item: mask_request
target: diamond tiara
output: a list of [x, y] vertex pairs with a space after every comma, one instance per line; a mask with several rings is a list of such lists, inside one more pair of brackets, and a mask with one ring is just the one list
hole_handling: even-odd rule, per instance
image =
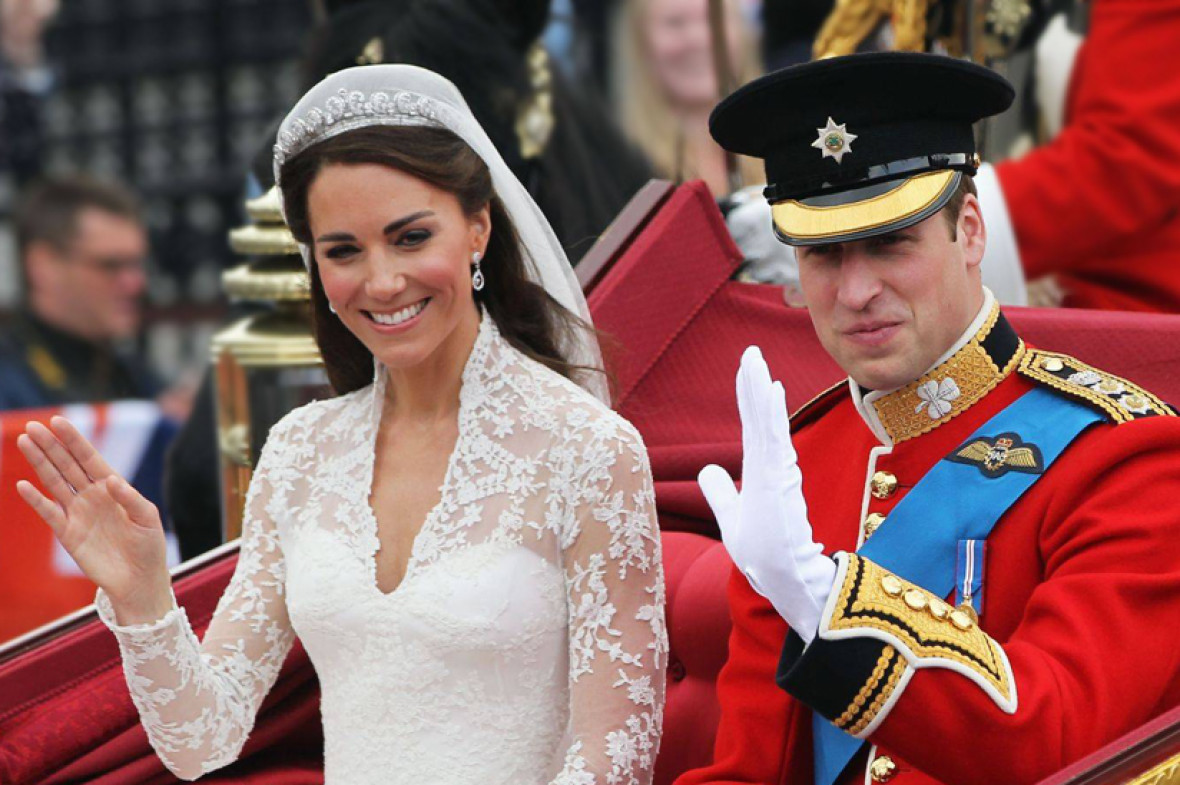
[[376, 122], [401, 125], [439, 125], [439, 107], [433, 99], [413, 92], [401, 91], [390, 93], [379, 91], [366, 95], [362, 91], [340, 89], [337, 94], [328, 98], [321, 107], [313, 107], [300, 118], [296, 118], [280, 131], [274, 149], [275, 171], [287, 160], [313, 144], [341, 132]]

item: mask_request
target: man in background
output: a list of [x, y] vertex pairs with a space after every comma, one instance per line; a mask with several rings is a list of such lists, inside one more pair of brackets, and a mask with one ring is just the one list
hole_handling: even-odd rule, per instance
[[0, 337], [0, 410], [132, 398], [154, 398], [160, 386], [138, 359], [122, 351], [120, 345], [137, 334], [141, 322], [140, 302], [146, 283], [145, 260], [148, 244], [137, 198], [123, 187], [78, 176], [48, 179], [32, 187], [23, 198], [15, 219], [20, 264], [25, 290], [25, 306]]
[[983, 269], [1012, 270], [1030, 281], [1030, 304], [1113, 310], [1173, 312], [1180, 310], [1180, 135], [1180, 60], [1175, 43], [1180, 39], [1180, 7], [1176, 4], [1096, 0], [1081, 4], [1089, 18], [1088, 32], [1080, 46], [1059, 17], [1036, 46], [1038, 97], [1046, 130], [1059, 132], [1048, 143], [1018, 158], [998, 164], [992, 174], [979, 179], [980, 198], [988, 215], [989, 243]]

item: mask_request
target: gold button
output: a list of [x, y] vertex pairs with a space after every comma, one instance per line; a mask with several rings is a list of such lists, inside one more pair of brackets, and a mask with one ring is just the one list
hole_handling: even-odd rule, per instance
[[1123, 407], [1134, 412], [1147, 409], [1149, 406], [1149, 401], [1143, 396], [1136, 393], [1123, 395], [1119, 402]]
[[893, 575], [888, 574], [881, 577], [881, 585], [886, 594], [896, 597], [902, 594], [904, 586], [900, 579]]
[[871, 492], [874, 497], [881, 500], [888, 499], [893, 496], [896, 491], [898, 483], [896, 476], [889, 472], [883, 471], [876, 471], [871, 478]]
[[950, 613], [949, 617], [951, 621], [955, 626], [964, 631], [970, 630], [974, 623], [970, 616], [959, 608]]
[[1063, 361], [1055, 357], [1046, 358], [1042, 363], [1042, 368], [1048, 372], [1055, 373], [1062, 371], [1065, 367]]
[[865, 519], [863, 524], [866, 539], [872, 536], [875, 531], [884, 523], [886, 516], [879, 513], [870, 513]]
[[874, 782], [887, 782], [893, 778], [897, 772], [897, 764], [888, 756], [882, 755], [873, 760], [870, 766], [870, 771], [871, 777]]
[[1099, 391], [1109, 395], [1114, 395], [1122, 392], [1124, 388], [1122, 384], [1115, 380], [1111, 379], [1103, 379], [1098, 385], [1098, 389]]
[[935, 598], [931, 598], [928, 609], [931, 615], [936, 619], [941, 621], [947, 619], [952, 611], [951, 606], [941, 600]]
[[927, 601], [925, 593], [917, 589], [909, 589], [904, 594], [903, 598], [907, 606], [915, 610], [921, 610], [926, 607]]

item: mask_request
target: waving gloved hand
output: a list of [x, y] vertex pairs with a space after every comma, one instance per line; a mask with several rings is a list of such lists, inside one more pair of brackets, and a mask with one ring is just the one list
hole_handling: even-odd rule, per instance
[[784, 389], [781, 382], [772, 382], [766, 362], [757, 346], [750, 346], [743, 355], [736, 383], [743, 442], [742, 486], [740, 494], [728, 473], [718, 465], [705, 466], [697, 480], [719, 523], [725, 548], [754, 589], [769, 600], [798, 636], [809, 642], [815, 635], [836, 574], [835, 562], [823, 555], [821, 546], [814, 541], [802, 491], [801, 476], [790, 436]]

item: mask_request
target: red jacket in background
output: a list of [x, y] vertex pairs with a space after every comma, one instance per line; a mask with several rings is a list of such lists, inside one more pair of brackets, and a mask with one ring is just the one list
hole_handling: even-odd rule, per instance
[[996, 167], [1028, 280], [1054, 273], [1068, 294], [1065, 304], [1072, 307], [1169, 312], [1180, 312], [1180, 3], [1163, 0], [1093, 0], [1090, 30], [1078, 56], [1070, 84], [1065, 128], [1053, 141], [1022, 158]]

